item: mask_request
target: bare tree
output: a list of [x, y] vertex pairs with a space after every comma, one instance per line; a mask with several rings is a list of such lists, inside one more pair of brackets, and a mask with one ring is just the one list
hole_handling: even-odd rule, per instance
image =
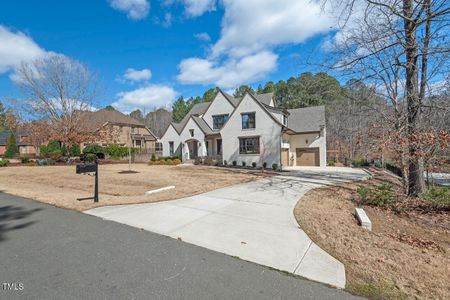
[[339, 1], [327, 0], [323, 6], [338, 11], [341, 29], [331, 47], [334, 58], [333, 68], [348, 74], [359, 75], [359, 78], [378, 87], [378, 91], [392, 104], [394, 114], [386, 116], [386, 120], [391, 119], [395, 130], [405, 137], [404, 154], [408, 167], [408, 194], [416, 196], [424, 189], [424, 165], [421, 144], [416, 142], [420, 133], [426, 98], [430, 96], [430, 83], [448, 75], [449, 65], [448, 55], [450, 51], [449, 38], [449, 25], [450, 5], [448, 0], [353, 0]]
[[17, 70], [16, 82], [23, 93], [25, 98], [25, 103], [29, 113], [41, 120], [47, 120], [49, 125], [49, 137], [56, 139], [67, 145], [83, 142], [85, 138], [80, 129], [82, 125], [80, 121], [81, 117], [80, 111], [86, 111], [91, 110], [98, 91], [98, 86], [96, 76], [92, 74], [86, 66], [79, 62], [62, 55], [52, 54], [42, 58], [29, 62], [24, 62]]

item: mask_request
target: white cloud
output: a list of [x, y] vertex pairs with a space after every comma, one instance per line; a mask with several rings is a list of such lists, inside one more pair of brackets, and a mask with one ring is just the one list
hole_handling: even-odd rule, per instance
[[46, 51], [40, 47], [33, 41], [31, 37], [19, 31], [15, 32], [12, 31], [6, 27], [0, 25], [0, 74], [8, 72], [14, 69], [22, 63], [20, 62], [32, 60], [45, 55]]
[[128, 68], [123, 76], [123, 79], [126, 81], [147, 81], [151, 79], [152, 74], [150, 69], [146, 69], [138, 70], [132, 68]]
[[208, 42], [212, 39], [211, 38], [207, 32], [202, 32], [194, 34], [194, 37], [201, 41]]
[[148, 110], [157, 107], [169, 107], [175, 99], [178, 94], [172, 87], [164, 85], [154, 84], [126, 92], [121, 92], [117, 94], [118, 100], [110, 105], [117, 108], [118, 110], [127, 112], [136, 109], [146, 109]]
[[238, 0], [224, 0], [220, 3], [224, 8], [225, 12], [222, 22], [221, 36], [218, 41], [211, 46], [208, 55], [204, 58], [189, 58], [182, 60], [179, 66], [180, 72], [177, 78], [183, 83], [217, 84], [225, 88], [237, 85], [251, 83], [262, 78], [276, 68], [278, 57], [275, 53], [276, 47], [289, 44], [300, 44], [315, 35], [328, 32], [332, 27], [334, 23], [332, 18], [322, 13], [320, 2], [313, 0], [248, 0], [244, 1]]
[[200, 16], [206, 12], [212, 11], [215, 10], [216, 6], [216, 0], [182, 0], [183, 3], [185, 7], [185, 11], [188, 16], [191, 17], [196, 17]]
[[269, 51], [263, 51], [258, 53], [242, 57], [238, 59], [229, 59], [222, 63], [215, 63], [207, 59], [195, 58], [190, 58], [182, 61], [179, 66], [180, 72], [177, 79], [184, 84], [205, 84], [203, 85], [214, 84], [226, 88], [235, 87], [245, 83], [249, 83], [262, 78], [277, 67], [277, 55]]
[[145, 19], [148, 15], [150, 8], [150, 4], [148, 0], [109, 0], [111, 7], [121, 12], [125, 12], [130, 19], [137, 20]]

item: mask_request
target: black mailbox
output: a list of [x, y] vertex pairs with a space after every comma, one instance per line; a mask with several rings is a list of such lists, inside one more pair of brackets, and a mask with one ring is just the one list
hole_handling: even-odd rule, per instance
[[98, 171], [98, 165], [96, 164], [78, 164], [76, 167], [76, 172], [77, 174], [86, 173], [93, 173]]

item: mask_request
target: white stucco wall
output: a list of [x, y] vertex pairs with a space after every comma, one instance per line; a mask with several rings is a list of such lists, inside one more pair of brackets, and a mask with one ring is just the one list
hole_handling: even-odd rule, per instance
[[223, 93], [218, 93], [210, 105], [205, 113], [202, 117], [212, 130], [213, 128], [213, 120], [212, 116], [215, 115], [231, 114], [233, 112], [234, 108], [231, 104], [222, 94]]
[[181, 155], [181, 140], [178, 134], [172, 125], [171, 124], [165, 133], [159, 140], [162, 144], [163, 148], [162, 155], [165, 156], [170, 156], [169, 149], [169, 142], [172, 141], [174, 142], [174, 149], [175, 155]]
[[[190, 118], [182, 132], [181, 131], [180, 138], [182, 145], [183, 143], [182, 150], [182, 156], [183, 160], [190, 159], [189, 154], [189, 149], [186, 143], [187, 140], [189, 140], [193, 139], [198, 140], [198, 155], [199, 157], [206, 156], [205, 136], [194, 120]], [[194, 135], [192, 138], [190, 134], [190, 129], [194, 129]]]
[[[274, 163], [280, 165], [281, 126], [276, 123], [269, 115], [266, 111], [261, 108], [250, 96], [246, 95], [221, 131], [221, 135], [223, 140], [223, 160], [230, 164], [235, 160], [239, 166], [244, 160], [248, 166], [255, 161], [259, 167], [266, 161], [269, 168]], [[260, 136], [260, 154], [239, 154], [239, 137], [245, 137]], [[255, 129], [242, 129], [242, 118], [240, 113], [255, 112], [255, 118], [256, 124]]]
[[[296, 148], [319, 148], [319, 156], [320, 166], [322, 167], [326, 166], [326, 134], [325, 130], [320, 131], [322, 132], [291, 135], [283, 134], [283, 142], [289, 143], [289, 151], [290, 165], [296, 166]], [[305, 142], [308, 141], [308, 143]]]

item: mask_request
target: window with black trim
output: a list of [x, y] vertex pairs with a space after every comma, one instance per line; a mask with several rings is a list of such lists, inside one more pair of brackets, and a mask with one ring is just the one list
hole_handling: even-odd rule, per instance
[[239, 140], [239, 153], [242, 154], [259, 154], [260, 152], [260, 148], [259, 137], [240, 137]]
[[243, 113], [241, 114], [242, 118], [242, 129], [251, 129], [255, 128], [256, 123], [255, 120], [255, 114], [254, 112], [252, 113]]
[[194, 129], [190, 129], [189, 132], [190, 132], [190, 136], [193, 137], [194, 137]]
[[155, 145], [155, 151], [160, 152], [164, 151], [163, 150], [163, 144], [159, 142], [156, 142]]
[[212, 116], [213, 120], [213, 129], [221, 129], [225, 123], [229, 118], [229, 115], [227, 114], [224, 114], [220, 115], [214, 115]]
[[171, 157], [174, 153], [174, 143], [173, 141], [169, 141], [169, 154]]

